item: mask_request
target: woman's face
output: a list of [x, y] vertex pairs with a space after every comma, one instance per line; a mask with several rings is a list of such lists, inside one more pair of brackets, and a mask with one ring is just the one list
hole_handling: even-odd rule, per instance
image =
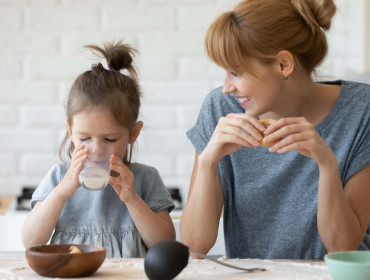
[[[95, 108], [91, 110], [74, 115], [72, 127], [67, 124], [68, 132], [72, 141], [77, 148], [80, 144], [88, 139], [95, 152], [99, 152], [99, 150], [109, 147], [110, 150], [113, 150], [113, 154], [123, 159], [126, 152], [127, 146], [135, 141], [140, 131], [141, 125], [136, 135], [135, 127], [133, 135], [130, 136], [129, 130], [116, 122], [109, 112]], [[139, 121], [136, 126], [140, 123]]]
[[226, 71], [226, 75], [223, 87], [223, 93], [226, 94], [234, 93], [239, 100], [242, 106], [245, 110], [245, 113], [254, 116], [258, 116], [269, 111], [274, 111], [274, 106], [278, 106], [279, 96], [281, 95], [282, 85], [281, 72], [278, 71], [279, 67], [275, 64], [267, 65], [260, 62], [257, 59], [249, 58], [244, 68], [246, 70], [242, 73], [237, 73]]

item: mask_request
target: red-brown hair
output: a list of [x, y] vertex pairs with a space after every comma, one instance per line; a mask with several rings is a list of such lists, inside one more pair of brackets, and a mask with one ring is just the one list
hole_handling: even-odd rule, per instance
[[307, 74], [311, 74], [314, 70], [323, 60], [327, 52], [327, 41], [324, 31], [329, 29], [332, 18], [337, 10], [332, 0], [244, 0], [237, 5], [233, 11], [226, 12], [219, 16], [208, 29], [205, 40], [205, 48], [208, 55], [215, 63], [225, 69], [239, 71], [243, 66], [243, 61], [249, 57], [254, 58], [266, 63], [272, 63], [279, 51], [286, 50], [292, 53], [298, 66], [304, 70]]

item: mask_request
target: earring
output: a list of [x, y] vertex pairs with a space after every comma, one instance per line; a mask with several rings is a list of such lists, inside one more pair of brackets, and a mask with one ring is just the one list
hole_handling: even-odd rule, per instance
[[282, 79], [284, 80], [288, 80], [288, 76], [284, 76], [284, 74], [282, 74]]

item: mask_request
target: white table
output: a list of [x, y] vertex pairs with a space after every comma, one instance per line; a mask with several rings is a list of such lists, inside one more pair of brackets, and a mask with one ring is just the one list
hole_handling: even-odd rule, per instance
[[[190, 259], [188, 265], [175, 279], [182, 280], [202, 279], [217, 279], [221, 280], [246, 279], [287, 280], [330, 280], [331, 278], [323, 261], [282, 260], [241, 259], [236, 259], [222, 260], [228, 263], [251, 268], [254, 267], [261, 267], [268, 270], [264, 272], [246, 273], [231, 269], [214, 263], [207, 260]], [[144, 269], [144, 259], [128, 259], [113, 258], [106, 259], [102, 266], [92, 275], [86, 278], [75, 278], [76, 280], [89, 279], [107, 279], [111, 280], [134, 279], [147, 279]], [[27, 280], [50, 279], [38, 275], [29, 267], [24, 257], [17, 256], [16, 258], [7, 257], [5, 258], [0, 258], [0, 279], [18, 279]]]

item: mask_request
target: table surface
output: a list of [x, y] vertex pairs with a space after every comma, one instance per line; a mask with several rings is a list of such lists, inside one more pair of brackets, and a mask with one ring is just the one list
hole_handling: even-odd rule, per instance
[[[285, 260], [238, 259], [218, 259], [224, 262], [249, 268], [256, 267], [266, 268], [266, 272], [261, 272], [247, 273], [225, 267], [207, 260], [189, 259], [188, 265], [175, 279], [231, 279], [238, 279], [301, 280], [311, 279], [320, 280], [332, 280], [323, 261]], [[121, 258], [107, 258], [102, 265], [94, 274], [84, 278], [68, 278], [71, 279], [108, 279], [112, 280], [119, 279], [147, 279], [144, 269], [144, 259], [140, 258], [123, 259]], [[36, 279], [52, 279], [40, 276], [29, 267], [24, 256], [20, 256], [16, 254], [13, 257], [6, 254], [0, 254], [0, 279], [23, 279], [27, 280]]]

